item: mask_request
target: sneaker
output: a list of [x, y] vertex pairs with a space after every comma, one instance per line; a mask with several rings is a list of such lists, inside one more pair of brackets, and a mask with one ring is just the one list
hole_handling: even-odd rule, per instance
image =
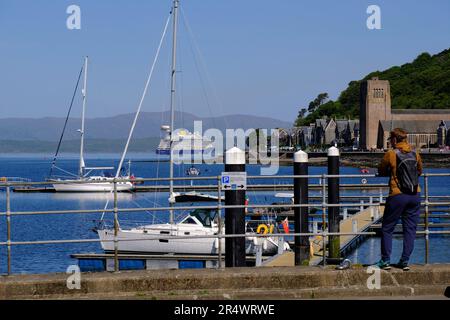
[[381, 259], [380, 261], [375, 264], [375, 266], [376, 266], [383, 270], [389, 270], [391, 269], [390, 262], [388, 261], [384, 261]]
[[408, 267], [408, 262], [406, 261], [401, 260], [397, 263], [396, 267], [397, 267], [403, 270], [404, 271], [409, 271], [410, 269], [409, 265]]

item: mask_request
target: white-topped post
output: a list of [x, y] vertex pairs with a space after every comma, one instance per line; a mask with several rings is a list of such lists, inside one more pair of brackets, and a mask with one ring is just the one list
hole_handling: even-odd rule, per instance
[[[242, 237], [225, 238], [225, 267], [242, 267], [246, 266], [246, 258], [245, 245], [246, 239]], [[225, 208], [225, 234], [245, 234], [245, 208]], [[225, 172], [229, 173], [238, 172], [245, 172], [245, 153], [246, 152], [236, 147], [234, 147], [225, 152]], [[245, 205], [246, 191], [237, 189], [235, 190], [225, 190], [225, 205]]]
[[[294, 248], [295, 256], [295, 266], [303, 265], [305, 261], [309, 262], [310, 255], [309, 244], [309, 237], [300, 237], [296, 236]], [[294, 207], [294, 233], [309, 233], [309, 211], [307, 207]], [[309, 201], [308, 196], [308, 178], [300, 178], [294, 177], [294, 204], [308, 204]], [[302, 175], [303, 176], [308, 175], [308, 155], [306, 152], [299, 150], [294, 155], [294, 176]]]
[[[339, 175], [340, 161], [340, 153], [338, 148], [334, 147], [330, 147], [328, 150], [328, 175]], [[341, 259], [340, 252], [340, 237], [335, 235], [329, 237], [329, 260], [334, 264], [339, 264]], [[339, 177], [328, 177], [328, 204], [339, 204]], [[340, 209], [339, 207], [328, 207], [328, 217], [329, 233], [336, 233], [340, 232], [340, 221], [339, 217]]]

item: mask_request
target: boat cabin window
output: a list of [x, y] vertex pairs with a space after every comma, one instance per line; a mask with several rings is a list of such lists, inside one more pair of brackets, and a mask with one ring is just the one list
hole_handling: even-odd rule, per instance
[[182, 222], [184, 223], [182, 224], [197, 224], [195, 220], [190, 217], [188, 218]]
[[215, 210], [206, 210], [198, 209], [191, 212], [190, 215], [197, 218], [202, 224], [203, 226], [207, 227], [211, 227], [212, 222], [214, 219], [217, 213]]

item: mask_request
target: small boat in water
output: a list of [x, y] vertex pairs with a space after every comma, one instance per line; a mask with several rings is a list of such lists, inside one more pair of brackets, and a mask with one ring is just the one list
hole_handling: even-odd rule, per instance
[[[101, 176], [90, 176], [85, 178], [70, 180], [61, 180], [55, 179], [51, 181], [55, 182], [53, 186], [56, 192], [110, 192], [114, 191], [114, 178], [107, 177]], [[126, 181], [128, 182], [117, 182], [116, 187], [117, 191], [122, 192], [131, 190], [133, 187], [133, 183]]]
[[[53, 161], [48, 180], [50, 182], [54, 182], [53, 187], [56, 192], [110, 192], [114, 190], [114, 176], [105, 174], [101, 175], [90, 175], [93, 171], [114, 169], [114, 167], [94, 167], [90, 168], [85, 166], [84, 155], [85, 114], [86, 107], [87, 81], [88, 57], [85, 57], [83, 67], [78, 78], [78, 81], [75, 89], [74, 96], [77, 91], [79, 81], [83, 72], [84, 74], [84, 85], [82, 91], [82, 95], [83, 103], [82, 107], [81, 128], [78, 132], [80, 132], [80, 150], [78, 175], [72, 174], [56, 166], [56, 161], [61, 144], [68, 118], [69, 118], [72, 107], [73, 99], [72, 100], [60, 140]], [[127, 191], [133, 189], [133, 183], [128, 181], [118, 182], [117, 181], [116, 186], [117, 191]], [[72, 176], [71, 178], [58, 178], [52, 177], [53, 169], [58, 169]], [[129, 169], [128, 175], [119, 177], [118, 180], [123, 179], [131, 179], [130, 171]]]

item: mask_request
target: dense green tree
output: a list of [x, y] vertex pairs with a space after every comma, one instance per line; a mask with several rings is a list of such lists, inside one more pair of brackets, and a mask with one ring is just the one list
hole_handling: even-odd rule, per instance
[[295, 126], [299, 126], [301, 122], [304, 118], [307, 112], [307, 109], [305, 108], [301, 108], [298, 113], [298, 116], [296, 121]]
[[390, 81], [391, 89], [391, 96], [392, 108], [397, 109], [443, 109], [450, 108], [450, 48], [438, 54], [432, 56], [428, 53], [421, 53], [412, 63], [407, 63], [401, 66], [395, 66], [383, 71], [376, 71], [369, 74], [360, 80], [350, 82], [348, 86], [340, 95], [337, 101], [328, 101], [328, 95], [324, 96], [319, 95], [316, 99], [311, 102], [308, 108], [309, 114], [305, 118], [304, 114], [295, 121], [295, 125], [306, 125], [312, 122], [316, 119], [324, 116], [340, 118], [359, 118], [359, 94], [361, 82], [376, 76], [381, 79]]

